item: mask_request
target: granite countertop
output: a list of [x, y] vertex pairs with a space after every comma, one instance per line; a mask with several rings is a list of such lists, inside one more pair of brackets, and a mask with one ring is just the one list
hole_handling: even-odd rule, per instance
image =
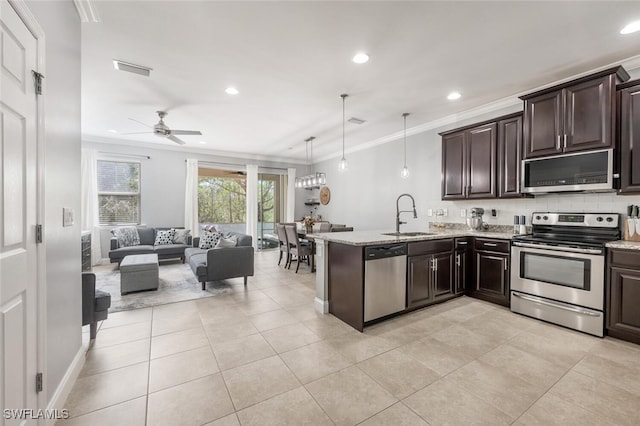
[[501, 229], [490, 229], [486, 231], [471, 231], [463, 229], [454, 229], [450, 228], [438, 229], [432, 227], [429, 231], [429, 235], [409, 236], [393, 236], [383, 235], [383, 233], [388, 233], [388, 230], [372, 231], [360, 231], [329, 233], [323, 233], [313, 234], [315, 239], [320, 239], [331, 242], [357, 246], [363, 246], [381, 244], [387, 244], [433, 240], [448, 238], [472, 236], [510, 240], [514, 236], [513, 232], [505, 232]]
[[615, 241], [607, 243], [606, 242], [606, 247], [611, 248], [625, 249], [632, 250], [636, 250], [640, 251], [640, 242], [636, 241], [631, 241], [617, 240], [619, 241]]

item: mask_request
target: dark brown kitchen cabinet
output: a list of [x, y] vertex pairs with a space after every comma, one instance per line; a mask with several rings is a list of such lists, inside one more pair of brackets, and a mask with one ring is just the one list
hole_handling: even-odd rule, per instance
[[407, 308], [416, 308], [446, 300], [454, 296], [453, 239], [440, 240], [411, 243], [408, 245], [407, 272]]
[[640, 193], [640, 80], [635, 80], [632, 82], [628, 82], [623, 85], [618, 86], [619, 126], [619, 146], [620, 168], [620, 194], [636, 194]]
[[518, 113], [502, 119], [498, 121], [498, 198], [521, 197], [520, 188], [522, 151], [522, 129], [523, 117], [522, 113]]
[[469, 280], [469, 270], [471, 247], [471, 238], [465, 238], [455, 238], [455, 247], [454, 258], [455, 262], [454, 271], [454, 290], [456, 294], [462, 294], [466, 292], [467, 287]]
[[509, 270], [510, 262], [509, 245], [509, 241], [484, 238], [475, 238], [473, 251], [474, 257], [473, 265], [475, 274], [472, 287], [467, 290], [470, 296], [506, 306], [510, 306], [509, 299], [510, 283]]
[[442, 200], [461, 199], [470, 199], [493, 198], [497, 196], [496, 172], [497, 138], [497, 122], [492, 121], [453, 131], [441, 133], [442, 139]]
[[607, 331], [610, 336], [640, 344], [640, 251], [610, 249], [608, 255], [607, 300], [606, 325]]
[[617, 79], [625, 82], [630, 76], [621, 66], [610, 69], [521, 97], [524, 101], [524, 158], [533, 158], [571, 152], [614, 147], [615, 138], [616, 106], [615, 87]]
[[442, 199], [445, 200], [466, 198], [466, 175], [465, 171], [466, 163], [466, 157], [465, 131], [455, 133], [446, 135], [442, 137], [442, 166], [443, 170], [442, 177]]

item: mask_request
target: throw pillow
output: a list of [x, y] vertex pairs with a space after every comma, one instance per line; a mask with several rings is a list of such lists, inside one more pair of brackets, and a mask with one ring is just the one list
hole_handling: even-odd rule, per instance
[[237, 246], [237, 242], [238, 238], [236, 234], [232, 236], [227, 237], [229, 238], [221, 238], [218, 242], [216, 246], [216, 248], [235, 247]]
[[208, 249], [212, 248], [216, 246], [221, 237], [221, 234], [216, 232], [204, 232], [200, 238], [199, 249]]
[[171, 230], [158, 230], [156, 234], [156, 237], [154, 245], [166, 245], [173, 244], [173, 239], [175, 230], [173, 229], [169, 229]]
[[176, 244], [188, 244], [188, 238], [190, 235], [190, 230], [188, 229], [172, 229], [174, 230], [173, 243]]
[[111, 230], [112, 235], [117, 238], [119, 247], [126, 247], [138, 245], [140, 244], [140, 240], [137, 228], [134, 226], [129, 226], [127, 227], [121, 227], [115, 228]]

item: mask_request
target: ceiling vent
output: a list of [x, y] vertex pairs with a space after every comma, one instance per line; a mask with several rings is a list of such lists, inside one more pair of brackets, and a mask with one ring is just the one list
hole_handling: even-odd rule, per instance
[[129, 72], [144, 76], [149, 77], [152, 68], [147, 67], [126, 62], [115, 59], [113, 61], [114, 68], [117, 70]]
[[361, 125], [362, 124], [366, 122], [366, 120], [361, 119], [354, 117], [351, 118], [347, 120], [347, 121], [353, 124]]

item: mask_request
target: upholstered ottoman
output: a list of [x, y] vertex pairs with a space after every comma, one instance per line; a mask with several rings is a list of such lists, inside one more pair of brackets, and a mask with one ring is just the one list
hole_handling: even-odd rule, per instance
[[130, 255], [125, 257], [120, 264], [121, 282], [121, 295], [131, 292], [145, 290], [158, 290], [159, 278], [158, 254], [142, 254], [140, 255]]

